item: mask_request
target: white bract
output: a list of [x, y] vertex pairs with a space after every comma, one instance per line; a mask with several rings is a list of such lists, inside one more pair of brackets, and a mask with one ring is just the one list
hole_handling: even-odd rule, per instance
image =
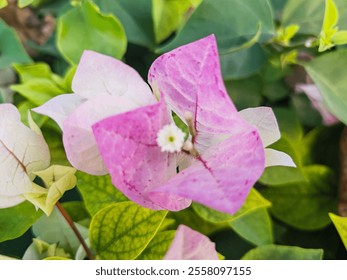
[[170, 152], [172, 153], [181, 151], [182, 148], [184, 143], [185, 137], [185, 133], [174, 124], [168, 124], [170, 125], [166, 125], [158, 132], [157, 139], [157, 144], [161, 147], [161, 151], [164, 152]]

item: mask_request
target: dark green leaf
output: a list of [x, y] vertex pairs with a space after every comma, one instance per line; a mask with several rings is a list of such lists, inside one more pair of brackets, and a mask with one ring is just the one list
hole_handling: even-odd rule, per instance
[[242, 257], [242, 260], [321, 260], [323, 256], [323, 250], [319, 249], [303, 249], [305, 248], [277, 245], [264, 245], [251, 250]]
[[16, 206], [10, 208], [0, 209], [0, 242], [8, 240], [14, 239], [24, 234], [35, 222], [42, 214], [42, 211], [36, 211], [34, 206], [28, 202], [24, 202]]
[[0, 18], [0, 69], [6, 68], [13, 63], [30, 63], [31, 59], [26, 52], [14, 30], [13, 30]]
[[337, 199], [336, 189], [337, 185], [336, 178], [334, 172], [326, 166], [312, 165], [303, 167], [303, 173], [305, 177], [305, 181], [284, 184], [262, 189], [261, 192], [272, 204], [271, 212], [275, 217], [296, 228], [304, 230], [317, 230], [325, 227], [331, 223], [327, 213], [336, 211]]

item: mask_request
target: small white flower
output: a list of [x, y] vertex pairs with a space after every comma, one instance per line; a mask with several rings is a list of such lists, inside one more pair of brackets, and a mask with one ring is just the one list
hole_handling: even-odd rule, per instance
[[185, 133], [174, 124], [168, 124], [170, 125], [165, 125], [158, 133], [156, 141], [157, 141], [157, 144], [161, 147], [161, 151], [164, 152], [170, 152], [172, 153], [181, 151], [182, 147], [184, 143], [185, 135]]

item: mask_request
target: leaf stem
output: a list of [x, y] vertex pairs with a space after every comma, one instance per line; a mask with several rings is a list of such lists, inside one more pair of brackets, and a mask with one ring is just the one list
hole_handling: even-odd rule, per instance
[[84, 239], [78, 230], [73, 221], [69, 215], [65, 210], [62, 205], [58, 202], [57, 201], [56, 206], [69, 225], [73, 231], [80, 242], [85, 251], [87, 255], [89, 260], [93, 260], [94, 258], [94, 256], [90, 249], [85, 242]]
[[340, 140], [340, 168], [339, 189], [339, 196], [338, 207], [338, 211], [341, 216], [346, 217], [347, 215], [347, 127], [345, 126], [342, 132]]

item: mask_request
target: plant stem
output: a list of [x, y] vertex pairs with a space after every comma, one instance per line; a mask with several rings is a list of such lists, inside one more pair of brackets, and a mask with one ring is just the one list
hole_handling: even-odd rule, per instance
[[84, 239], [78, 230], [70, 216], [68, 214], [63, 207], [58, 201], [56, 204], [56, 206], [69, 225], [73, 231], [80, 242], [86, 253], [88, 257], [88, 259], [93, 260], [94, 258], [94, 256], [89, 248], [85, 242]]
[[347, 127], [345, 126], [342, 132], [340, 140], [340, 168], [339, 189], [339, 194], [338, 211], [341, 216], [346, 217], [347, 215]]

